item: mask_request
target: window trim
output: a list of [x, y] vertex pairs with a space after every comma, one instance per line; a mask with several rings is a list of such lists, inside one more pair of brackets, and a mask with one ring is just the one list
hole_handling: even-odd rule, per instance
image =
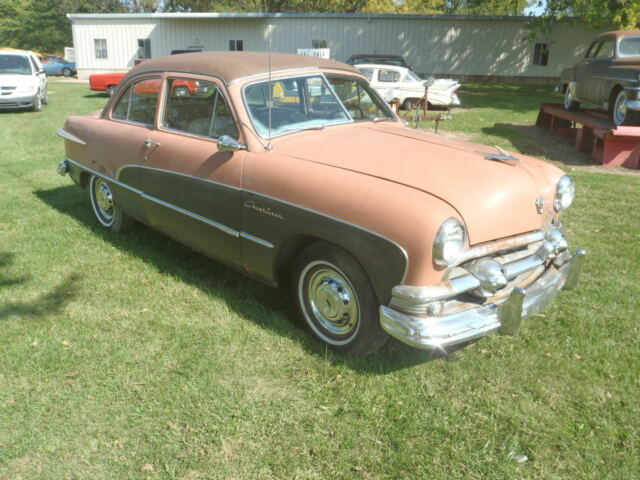
[[[164, 75], [152, 75], [144, 74], [130, 80], [120, 94], [109, 104], [108, 111], [106, 118], [110, 120], [131, 125], [142, 126], [149, 129], [155, 129], [157, 125], [160, 103], [159, 103], [164, 96], [165, 82], [163, 81]], [[153, 121], [151, 124], [129, 120], [130, 100], [127, 109], [127, 119], [118, 118], [113, 115], [115, 108], [128, 91], [130, 97], [132, 90], [129, 89], [136, 83], [151, 79], [160, 79], [161, 84], [157, 99], [156, 110]]]
[[[533, 55], [531, 59], [531, 66], [547, 67], [549, 65], [550, 47], [548, 42], [536, 42], [534, 45]], [[544, 64], [543, 60], [544, 58]]]

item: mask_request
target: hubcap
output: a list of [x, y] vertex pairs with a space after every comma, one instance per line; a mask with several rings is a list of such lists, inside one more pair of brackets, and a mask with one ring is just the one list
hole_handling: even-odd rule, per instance
[[348, 280], [339, 272], [329, 268], [321, 268], [312, 273], [308, 281], [307, 294], [312, 314], [319, 325], [333, 336], [342, 337], [350, 335], [357, 327], [359, 315], [359, 308], [356, 296]]
[[101, 180], [97, 180], [95, 188], [95, 192], [96, 202], [101, 215], [103, 216], [105, 220], [110, 221], [113, 217], [113, 200], [111, 191], [108, 185]]
[[575, 84], [571, 83], [569, 83], [566, 90], [565, 97], [565, 108], [569, 108], [573, 102], [575, 98]]
[[623, 92], [618, 95], [616, 103], [614, 110], [614, 120], [617, 125], [620, 125], [624, 123], [627, 113], [626, 101], [627, 99], [626, 94]]

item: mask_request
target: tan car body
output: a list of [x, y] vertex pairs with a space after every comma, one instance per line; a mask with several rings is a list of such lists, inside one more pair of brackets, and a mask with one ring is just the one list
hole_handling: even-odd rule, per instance
[[[539, 232], [542, 236], [560, 221], [554, 207], [555, 187], [564, 172], [544, 162], [518, 154], [516, 159], [494, 148], [455, 140], [408, 128], [398, 119], [385, 122], [354, 122], [287, 134], [268, 139], [258, 135], [244, 104], [243, 87], [269, 78], [265, 54], [241, 54], [217, 53], [188, 54], [147, 61], [133, 69], [102, 112], [88, 117], [69, 117], [61, 134], [65, 139], [68, 172], [83, 187], [92, 173], [114, 182], [114, 195], [132, 217], [164, 231], [187, 244], [273, 285], [303, 246], [316, 239], [333, 243], [351, 253], [368, 273], [381, 306], [393, 305], [392, 293], [403, 298], [421, 295], [422, 289], [448, 286], [457, 269], [438, 266], [433, 258], [434, 239], [441, 224], [450, 217], [459, 220], [467, 229], [467, 250], [503, 253], [523, 243], [516, 239]], [[214, 82], [228, 102], [239, 133], [238, 143], [245, 147], [234, 151], [219, 151], [215, 140], [163, 128], [162, 121], [167, 87], [161, 91], [153, 126], [137, 125], [112, 118], [112, 109], [129, 82], [146, 77], [175, 77]], [[364, 78], [357, 70], [337, 62], [281, 54], [273, 55], [271, 79], [320, 73]], [[190, 180], [207, 188], [220, 189], [231, 208], [216, 210], [205, 205], [209, 200], [195, 190], [190, 201], [188, 192], [162, 195]], [[127, 171], [133, 178], [142, 171], [162, 177], [169, 171], [173, 178], [156, 191], [154, 186], [120, 190], [118, 186]], [[456, 336], [450, 341], [413, 341], [385, 326], [386, 331], [417, 347], [459, 343], [474, 337]], [[200, 232], [199, 219], [222, 226], [216, 234]], [[171, 206], [171, 216], [161, 212], [172, 199], [183, 196], [186, 203]], [[143, 202], [148, 196], [159, 200], [151, 205]]]

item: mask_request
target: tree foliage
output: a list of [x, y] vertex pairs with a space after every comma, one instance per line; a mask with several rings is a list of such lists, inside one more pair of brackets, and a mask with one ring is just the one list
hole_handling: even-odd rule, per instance
[[575, 23], [585, 24], [591, 28], [596, 29], [610, 28], [615, 29], [632, 29], [640, 27], [640, 0], [538, 0], [538, 7], [544, 8], [542, 15], [532, 21], [531, 26], [537, 30], [547, 29], [558, 20], [567, 19]]

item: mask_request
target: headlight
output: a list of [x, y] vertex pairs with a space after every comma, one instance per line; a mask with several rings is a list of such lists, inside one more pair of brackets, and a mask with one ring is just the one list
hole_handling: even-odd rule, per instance
[[565, 175], [560, 178], [557, 184], [554, 205], [555, 210], [559, 212], [567, 209], [572, 204], [575, 194], [575, 183], [572, 177]]
[[449, 266], [455, 263], [463, 252], [466, 244], [466, 229], [459, 221], [453, 218], [449, 218], [442, 223], [435, 237], [433, 249], [433, 256], [435, 263], [441, 266]]
[[24, 86], [20, 86], [16, 89], [16, 93], [33, 93], [36, 91], [37, 87], [34, 85], [22, 85]]

